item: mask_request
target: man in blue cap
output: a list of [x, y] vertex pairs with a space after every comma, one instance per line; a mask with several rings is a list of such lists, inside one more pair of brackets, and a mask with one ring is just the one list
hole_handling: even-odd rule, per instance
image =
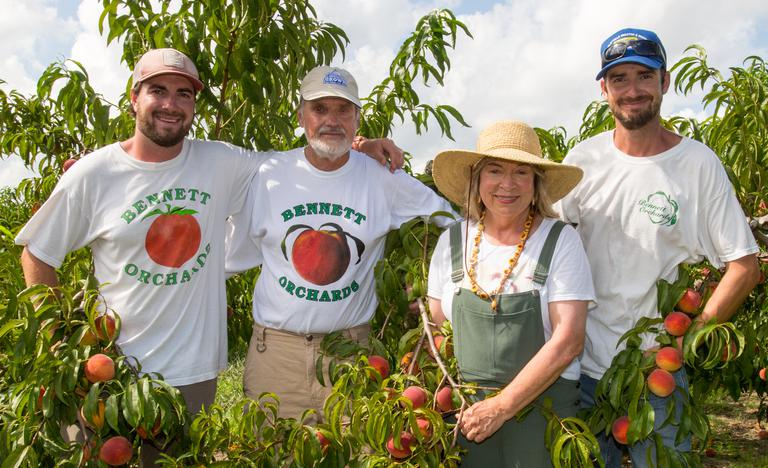
[[[582, 406], [593, 407], [596, 386], [618, 351], [617, 342], [642, 317], [658, 318], [656, 282], [660, 279], [674, 281], [679, 263], [697, 263], [705, 259], [725, 272], [719, 285], [694, 323], [723, 322], [731, 317], [758, 281], [757, 246], [725, 171], [717, 156], [705, 145], [674, 133], [661, 125], [660, 110], [662, 97], [671, 85], [665, 50], [656, 33], [639, 29], [622, 29], [609, 37], [601, 46], [601, 69], [596, 78], [614, 116], [616, 129], [589, 139], [574, 147], [563, 162], [581, 167], [585, 175], [578, 186], [559, 202], [558, 207], [564, 220], [577, 225], [589, 259], [598, 299], [589, 312], [581, 372]], [[690, 438], [674, 444], [683, 405], [678, 403], [674, 422], [665, 425], [667, 399], [651, 396], [655, 414], [655, 429], [665, 445], [677, 452], [690, 451]], [[628, 447], [634, 466], [646, 466], [648, 457], [656, 464], [652, 441], [648, 440]], [[614, 440], [601, 434], [599, 439], [606, 466], [620, 467], [621, 450]], [[681, 403], [689, 384], [683, 369], [674, 374], [678, 390], [672, 395]], [[644, 349], [656, 346], [652, 337], [645, 337]]]

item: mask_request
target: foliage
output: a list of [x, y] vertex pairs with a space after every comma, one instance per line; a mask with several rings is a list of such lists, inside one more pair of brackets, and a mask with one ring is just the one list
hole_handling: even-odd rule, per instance
[[[89, 343], [87, 338], [105, 330], [95, 320], [104, 305], [89, 277], [91, 266], [87, 249], [70, 254], [58, 273], [64, 284], [55, 292], [41, 287], [25, 288], [13, 237], [54, 187], [65, 159], [83, 157], [96, 148], [131, 136], [134, 124], [127, 113], [130, 85], [117, 103], [108, 102], [91, 87], [86, 69], [72, 60], [51, 64], [40, 77], [35, 95], [0, 91], [0, 155], [18, 154], [40, 177], [23, 181], [16, 191], [0, 190], [0, 459], [4, 466], [97, 465], [90, 458], [110, 435], [125, 434], [138, 449], [144, 434], [156, 446], [177, 442], [162, 462], [171, 467], [183, 464], [265, 466], [389, 466], [399, 463], [386, 452], [387, 439], [404, 431], [413, 434], [418, 442], [402, 466], [457, 466], [460, 454], [454, 417], [475, 393], [474, 384], [458, 379], [456, 359], [452, 356], [450, 324], [436, 331], [424, 306], [428, 260], [441, 230], [424, 218], [410, 221], [388, 235], [384, 257], [374, 269], [380, 305], [372, 322], [374, 333], [366, 349], [332, 335], [324, 341], [325, 356], [318, 363], [318, 375], [334, 388], [325, 406], [326, 421], [316, 427], [277, 417], [277, 400], [268, 393], [255, 402], [244, 400], [211, 407], [189, 422], [179, 393], [156, 375], [140, 376], [137, 364], [121, 354], [112, 337]], [[123, 46], [123, 60], [130, 68], [148, 48], [173, 46], [192, 56], [207, 87], [200, 93], [192, 133], [198, 137], [223, 140], [252, 149], [290, 149], [306, 143], [294, 133], [299, 79], [311, 68], [343, 55], [348, 39], [341, 29], [319, 19], [308, 1], [266, 1], [182, 0], [175, 2], [104, 0], [100, 27]], [[704, 49], [696, 47], [672, 69], [678, 93], [709, 86], [703, 102], [714, 111], [704, 122], [672, 116], [665, 125], [709, 145], [721, 157], [756, 233], [768, 241], [766, 197], [766, 68], [762, 57], [749, 57], [727, 77], [708, 66]], [[764, 283], [753, 292], [732, 324], [710, 325], [684, 335], [686, 367], [692, 381], [692, 397], [684, 396], [679, 438], [693, 434], [704, 446], [710, 430], [697, 400], [725, 389], [735, 400], [745, 391], [760, 395], [759, 423], [766, 420], [768, 385], [757, 372], [768, 365], [766, 291]], [[468, 30], [449, 10], [437, 10], [422, 18], [400, 48], [386, 76], [363, 101], [361, 131], [368, 136], [388, 136], [396, 119], [412, 121], [418, 133], [434, 125], [451, 138], [451, 123], [467, 124], [452, 106], [421, 102], [414, 85], [442, 84], [450, 65], [448, 52]], [[657, 333], [659, 345], [670, 345], [673, 339], [661, 332], [660, 319], [643, 321], [624, 337], [626, 344], [597, 390], [598, 409], [584, 418], [558, 419], [545, 404], [537, 408], [548, 416], [547, 439], [555, 466], [590, 466], [600, 462], [595, 434], [606, 433], [617, 416], [628, 413], [632, 422], [627, 436], [634, 442], [648, 437], [654, 424], [645, 377], [655, 364], [639, 347], [642, 334]], [[614, 127], [606, 102], [594, 102], [585, 110], [579, 134], [570, 138], [562, 127], [538, 131], [546, 156], [559, 162], [577, 142]], [[252, 328], [250, 297], [258, 270], [228, 280], [230, 356], [243, 354]], [[670, 312], [688, 285], [706, 294], [721, 273], [704, 265], [685, 267], [676, 284], [659, 284], [660, 311]], [[116, 364], [116, 378], [93, 385], [84, 378], [83, 364], [97, 352], [111, 356]], [[91, 443], [65, 442], [60, 433], [61, 425], [84, 424], [98, 416], [103, 401], [104, 425], [86, 432]], [[417, 408], [401, 393], [412, 384], [425, 388], [428, 403]], [[683, 461], [656, 441], [657, 464], [670, 467]], [[383, 377], [368, 362], [373, 353], [382, 356], [395, 371]], [[435, 395], [445, 386], [450, 387], [454, 410], [440, 410]], [[736, 356], [722, 361], [722, 352], [736, 344]], [[420, 175], [421, 180], [431, 186], [429, 175]], [[426, 420], [432, 433], [421, 432]], [[119, 311], [111, 311], [119, 327]]]

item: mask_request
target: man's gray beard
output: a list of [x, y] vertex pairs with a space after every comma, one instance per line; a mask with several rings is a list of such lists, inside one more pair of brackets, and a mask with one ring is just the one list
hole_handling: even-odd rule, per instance
[[308, 143], [318, 157], [331, 161], [335, 161], [342, 157], [350, 151], [352, 144], [352, 139], [345, 141], [343, 141], [336, 145], [329, 144], [319, 138], [308, 138]]

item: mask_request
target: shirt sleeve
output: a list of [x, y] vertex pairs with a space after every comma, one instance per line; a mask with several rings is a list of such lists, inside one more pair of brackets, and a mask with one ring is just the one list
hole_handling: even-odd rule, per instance
[[73, 169], [64, 174], [54, 190], [46, 201], [21, 230], [15, 239], [16, 244], [25, 246], [38, 259], [55, 268], [60, 267], [66, 255], [87, 245], [94, 240], [95, 236], [91, 232], [92, 223], [84, 206], [86, 204], [77, 188], [82, 182], [79, 177], [79, 168]]
[[395, 184], [396, 196], [392, 198], [393, 202], [392, 211], [392, 222], [391, 229], [396, 229], [403, 223], [411, 219], [422, 216], [429, 216], [438, 211], [450, 213], [453, 217], [437, 216], [431, 221], [443, 228], [459, 218], [447, 201], [417, 179], [399, 169], [395, 174], [391, 175]]
[[257, 152], [234, 146], [232, 147], [237, 155], [237, 164], [233, 165], [232, 178], [230, 182], [232, 187], [229, 208], [229, 214], [237, 213], [241, 210], [248, 195], [249, 188], [261, 165], [266, 159], [274, 154], [273, 152]]
[[[579, 224], [580, 216], [579, 202], [577, 195], [577, 186], [562, 198], [553, 204], [553, 208], [559, 215], [561, 220], [569, 224]], [[574, 164], [571, 160], [573, 157], [572, 151], [563, 159], [563, 164]]]
[[228, 277], [232, 275], [255, 267], [263, 263], [263, 256], [261, 248], [261, 237], [257, 236], [254, 215], [259, 189], [259, 179], [257, 175], [251, 179], [244, 202], [240, 210], [228, 218], [227, 222], [225, 242], [225, 272]]
[[565, 225], [558, 240], [547, 281], [548, 302], [575, 300], [595, 301], [595, 292], [589, 263], [580, 238], [578, 234], [573, 227]]
[[[729, 182], [721, 191], [720, 195], [713, 197], [710, 203], [703, 207], [703, 224], [706, 228], [699, 230], [699, 241], [708, 259], [715, 267], [720, 268], [726, 263], [758, 252], [759, 250], [742, 208]], [[727, 177], [723, 171], [722, 177]]]

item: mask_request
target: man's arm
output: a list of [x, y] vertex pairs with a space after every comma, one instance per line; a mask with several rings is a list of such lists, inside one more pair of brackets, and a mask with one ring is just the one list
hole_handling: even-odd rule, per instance
[[757, 284], [759, 280], [759, 267], [756, 254], [751, 254], [726, 263], [726, 271], [718, 285], [697, 320], [705, 323], [715, 317], [719, 323], [725, 322], [732, 317], [752, 290]]
[[55, 268], [42, 261], [29, 252], [26, 246], [21, 254], [21, 263], [27, 287], [37, 284], [45, 284], [52, 287], [58, 286], [59, 283]]
[[381, 164], [388, 167], [391, 173], [403, 166], [404, 162], [404, 154], [402, 150], [395, 145], [393, 141], [387, 138], [367, 139], [362, 136], [356, 136], [353, 141], [352, 148], [365, 154], [376, 160]]

